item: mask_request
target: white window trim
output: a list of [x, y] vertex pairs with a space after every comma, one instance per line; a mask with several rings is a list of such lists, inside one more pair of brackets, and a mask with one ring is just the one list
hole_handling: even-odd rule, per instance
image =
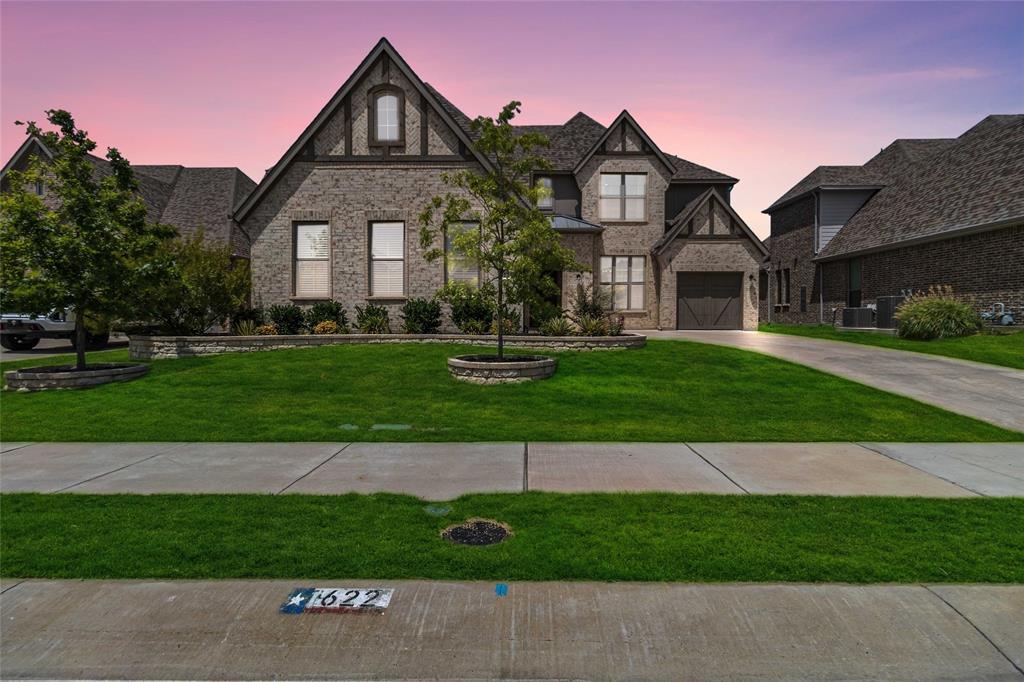
[[[444, 256], [443, 260], [444, 276], [445, 285], [451, 281], [468, 281], [466, 280], [454, 280], [449, 277], [449, 262], [450, 252], [447, 231], [443, 236]], [[482, 272], [479, 261], [476, 264], [476, 281], [473, 287], [479, 288], [482, 277]], [[465, 221], [461, 224], [467, 229], [474, 227], [479, 230], [480, 226], [478, 222], [474, 221]]]
[[[407, 235], [405, 221], [400, 221], [379, 220], [370, 222], [368, 228], [367, 252], [368, 258], [368, 278], [367, 283], [368, 299], [393, 300], [406, 298], [408, 287], [406, 267], [407, 247], [406, 243]], [[400, 225], [402, 229], [402, 258], [373, 258], [373, 237], [374, 227], [379, 225]], [[374, 291], [373, 283], [374, 275], [374, 265], [377, 261], [386, 262], [401, 262], [402, 288], [401, 293], [395, 293], [379, 294]]]
[[[333, 256], [333, 248], [331, 236], [331, 227], [329, 221], [294, 221], [292, 229], [293, 246], [292, 251], [292, 298], [300, 300], [327, 300], [331, 298], [333, 293], [333, 268], [331, 264]], [[327, 243], [327, 255], [322, 258], [300, 258], [298, 254], [298, 247], [299, 231], [302, 226], [322, 226], [326, 227]], [[299, 291], [299, 262], [327, 262], [327, 273], [326, 292], [321, 295]]]

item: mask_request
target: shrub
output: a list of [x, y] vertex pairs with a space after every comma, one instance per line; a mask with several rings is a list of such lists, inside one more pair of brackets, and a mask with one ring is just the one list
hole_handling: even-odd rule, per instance
[[234, 334], [240, 336], [252, 336], [257, 334], [257, 330], [259, 326], [255, 321], [244, 319], [239, 321], [235, 322], [232, 329]]
[[331, 300], [318, 302], [312, 305], [305, 313], [305, 324], [308, 329], [315, 330], [318, 324], [322, 322], [329, 321], [334, 322], [340, 330], [332, 333], [343, 333], [348, 330], [349, 322], [347, 316], [347, 312], [342, 304], [336, 301]]
[[231, 245], [210, 244], [204, 241], [204, 232], [200, 228], [192, 237], [169, 240], [161, 246], [161, 253], [172, 265], [168, 277], [157, 285], [139, 293], [145, 297], [147, 313], [160, 325], [162, 332], [170, 334], [202, 334], [215, 324], [225, 324], [248, 300], [250, 285], [248, 262], [233, 259]]
[[[515, 334], [521, 331], [521, 316], [518, 310], [505, 307], [502, 317], [503, 331], [504, 334]], [[497, 316], [495, 315], [488, 329], [490, 334], [497, 335]]]
[[586, 316], [578, 319], [576, 322], [580, 336], [604, 336], [608, 335], [609, 329], [608, 320], [604, 316], [598, 317], [592, 317]]
[[341, 333], [341, 329], [337, 322], [330, 320], [324, 320], [319, 322], [313, 327], [312, 332], [315, 335], [332, 335]]
[[252, 322], [256, 327], [265, 323], [265, 314], [261, 307], [244, 307], [235, 311], [231, 316], [231, 320], [234, 325], [243, 322]]
[[371, 334], [386, 334], [390, 333], [390, 323], [389, 314], [387, 308], [380, 305], [369, 304], [364, 308], [356, 307], [356, 325], [362, 333]]
[[595, 319], [604, 317], [611, 306], [608, 294], [598, 289], [578, 283], [572, 297], [570, 317], [579, 324], [581, 319], [586, 318]]
[[451, 309], [452, 322], [462, 333], [479, 335], [484, 334], [490, 329], [494, 313], [494, 305], [493, 288], [486, 284], [477, 288], [461, 282], [450, 282], [439, 291], [436, 298], [441, 301], [448, 303]]
[[616, 316], [608, 316], [608, 336], [617, 336], [623, 333], [625, 322], [624, 316], [620, 315]]
[[976, 311], [968, 304], [956, 298], [950, 286], [929, 287], [927, 292], [917, 293], [906, 299], [898, 308], [895, 314], [898, 324], [898, 335], [910, 339], [927, 340], [965, 336], [976, 333], [982, 328], [982, 320]]
[[439, 301], [420, 298], [414, 298], [409, 300], [402, 306], [401, 313], [403, 320], [402, 329], [403, 333], [414, 334], [435, 334], [440, 331], [441, 323], [441, 306]]
[[299, 334], [303, 329], [305, 316], [301, 308], [293, 304], [287, 305], [274, 305], [267, 309], [267, 316], [277, 329], [279, 334], [288, 335]]
[[573, 332], [572, 322], [562, 315], [558, 317], [554, 317], [541, 324], [540, 329], [541, 334], [545, 336], [571, 336]]
[[270, 336], [274, 335], [278, 335], [278, 329], [276, 325], [272, 323], [264, 324], [257, 327], [255, 331], [257, 335], [266, 335]]

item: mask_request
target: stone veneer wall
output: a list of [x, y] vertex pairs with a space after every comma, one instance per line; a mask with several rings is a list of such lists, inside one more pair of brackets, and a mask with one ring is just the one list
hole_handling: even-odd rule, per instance
[[[433, 335], [423, 334], [350, 334], [346, 335], [238, 336], [134, 336], [130, 338], [130, 355], [132, 360], [149, 360], [188, 357], [236, 352], [252, 352], [282, 349], [351, 344], [422, 343], [445, 343], [471, 345], [494, 345], [497, 337], [444, 334]], [[505, 336], [507, 346], [521, 348], [540, 348], [556, 350], [615, 350], [640, 348], [646, 345], [646, 336], [633, 334], [611, 337], [575, 337]]]

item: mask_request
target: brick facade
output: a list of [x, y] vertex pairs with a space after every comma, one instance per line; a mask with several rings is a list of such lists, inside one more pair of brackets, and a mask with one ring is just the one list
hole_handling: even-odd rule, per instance
[[[763, 292], [759, 303], [761, 320], [785, 323], [816, 323], [822, 320], [828, 322], [828, 305], [822, 315], [818, 268], [814, 262], [815, 200], [813, 196], [808, 196], [772, 213], [771, 218], [770, 279], [767, 290]], [[787, 271], [789, 276], [789, 303], [785, 302], [784, 283], [782, 301], [779, 296], [778, 273]], [[801, 306], [801, 293], [807, 305]]]

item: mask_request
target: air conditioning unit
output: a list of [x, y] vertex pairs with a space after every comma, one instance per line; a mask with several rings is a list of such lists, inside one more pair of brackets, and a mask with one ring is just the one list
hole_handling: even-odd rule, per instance
[[857, 308], [843, 308], [842, 323], [844, 327], [854, 327], [858, 328], [873, 327], [874, 323], [873, 317], [874, 309], [865, 307]]
[[907, 297], [899, 294], [899, 296], [881, 296], [877, 298], [877, 328], [891, 329], [896, 328], [897, 322], [894, 316], [897, 308]]

